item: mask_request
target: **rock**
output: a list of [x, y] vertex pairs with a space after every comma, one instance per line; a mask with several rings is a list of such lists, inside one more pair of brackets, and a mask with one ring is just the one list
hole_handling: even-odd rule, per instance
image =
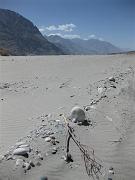
[[6, 160], [13, 160], [14, 159], [12, 155], [8, 155], [10, 156], [7, 156]]
[[111, 84], [110, 87], [115, 88], [116, 88], [116, 86]]
[[89, 111], [91, 109], [90, 106], [86, 106], [85, 109], [87, 111]]
[[31, 167], [30, 163], [27, 162], [23, 164], [23, 166], [25, 169], [26, 170], [30, 170], [31, 168]]
[[72, 108], [70, 117], [72, 121], [72, 122], [76, 123], [77, 122], [84, 122], [85, 120], [85, 114], [84, 110], [77, 106], [76, 106]]
[[21, 148], [29, 147], [29, 144], [23, 144], [18, 147]]
[[4, 160], [4, 156], [2, 155], [0, 155], [0, 163]]
[[29, 151], [29, 148], [18, 148], [13, 151], [13, 155], [18, 155], [27, 156]]
[[18, 141], [15, 145], [18, 147], [25, 144], [27, 142], [21, 141], [19, 143]]
[[102, 87], [98, 87], [98, 93], [101, 94], [104, 92], [104, 88]]
[[28, 163], [32, 166], [30, 167], [35, 167], [35, 163], [34, 165], [33, 161], [31, 161]]
[[46, 176], [44, 176], [39, 179], [41, 180], [48, 180], [48, 177]]
[[23, 159], [17, 159], [16, 162], [16, 166], [23, 166], [24, 162]]
[[51, 141], [51, 137], [46, 137], [45, 140], [45, 142], [50, 142]]
[[108, 78], [110, 80], [108, 81], [112, 81], [115, 82], [115, 78], [113, 76]]
[[38, 154], [38, 158], [41, 160], [43, 160], [43, 156], [39, 153]]
[[54, 135], [50, 135], [50, 138], [55, 140], [56, 139]]
[[57, 152], [57, 148], [52, 148], [51, 152], [52, 154], [56, 154]]

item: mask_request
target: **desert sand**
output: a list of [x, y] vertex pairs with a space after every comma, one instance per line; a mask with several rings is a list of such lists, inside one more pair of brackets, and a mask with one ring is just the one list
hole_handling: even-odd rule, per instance
[[[85, 110], [86, 116], [91, 122], [91, 126], [81, 126], [71, 123], [75, 130], [77, 137], [81, 143], [92, 148], [103, 166], [103, 173], [99, 179], [107, 179], [108, 168], [112, 166], [115, 172], [113, 180], [135, 180], [135, 100], [135, 77], [134, 73], [135, 67], [135, 55], [120, 55], [76, 56], [52, 56], [0, 57], [0, 148], [0, 180], [40, 180], [40, 177], [47, 176], [49, 180], [86, 180], [90, 179], [86, 173], [83, 159], [81, 154], [75, 144], [71, 141], [70, 151], [73, 158], [73, 162], [67, 164], [62, 158], [65, 153], [65, 149], [67, 130], [63, 118], [59, 115], [63, 114], [68, 117], [72, 108], [77, 105]], [[21, 142], [30, 149], [28, 158], [12, 154], [18, 146], [17, 142]], [[46, 135], [53, 135], [58, 140], [54, 146], [50, 142], [46, 142]], [[34, 165], [29, 168], [23, 167], [18, 159], [23, 159], [23, 162], [28, 163], [32, 161]], [[88, 108], [88, 112], [84, 109]]]

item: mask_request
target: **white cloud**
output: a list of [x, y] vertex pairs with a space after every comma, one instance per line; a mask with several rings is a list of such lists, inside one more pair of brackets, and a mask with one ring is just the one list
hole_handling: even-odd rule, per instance
[[74, 34], [66, 34], [64, 35], [63, 36], [63, 37], [68, 39], [81, 38], [80, 35]]
[[91, 36], [90, 34], [86, 40], [91, 39], [97, 39], [101, 41], [104, 41], [104, 39], [100, 37], [98, 37], [94, 34], [91, 34]]
[[57, 27], [53, 25], [52, 25], [48, 27], [45, 28], [50, 31], [54, 31], [57, 30]]
[[45, 29], [43, 28], [39, 28], [39, 30], [41, 33], [45, 32]]
[[94, 34], [92, 34], [87, 37], [91, 39], [93, 38], [94, 40], [96, 37], [96, 35]]
[[104, 39], [100, 37], [101, 38], [97, 38], [101, 41], [104, 41]]
[[59, 31], [72, 32], [73, 30], [76, 26], [75, 24], [69, 23], [71, 24], [67, 24], [57, 25], [59, 26], [52, 25], [48, 27], [45, 28], [49, 31]]
[[80, 35], [74, 34], [67, 34], [55, 33], [51, 33], [53, 34], [49, 34], [48, 36], [53, 35], [57, 35], [63, 38], [68, 39], [81, 38]]

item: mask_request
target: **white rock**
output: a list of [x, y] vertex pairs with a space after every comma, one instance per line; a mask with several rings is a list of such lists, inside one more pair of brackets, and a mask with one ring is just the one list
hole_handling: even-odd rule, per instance
[[18, 147], [21, 148], [29, 147], [29, 144], [23, 144]]
[[104, 89], [105, 88], [99, 87], [98, 88], [98, 93], [101, 94], [103, 93]]
[[23, 166], [24, 162], [22, 159], [17, 159], [16, 162], [16, 166]]
[[29, 148], [18, 148], [13, 151], [13, 155], [24, 155], [28, 153], [29, 152]]
[[72, 108], [71, 112], [71, 116], [70, 116], [72, 121], [75, 122], [84, 122], [86, 118], [85, 119], [85, 114], [84, 110], [77, 106], [76, 106]]
[[4, 156], [2, 155], [0, 155], [0, 161], [4, 160]]
[[112, 81], [115, 82], [115, 78], [113, 76], [108, 78], [110, 80], [108, 81]]
[[19, 146], [20, 146], [26, 143], [27, 142], [21, 141], [19, 142], [18, 142], [14, 145]]
[[38, 154], [38, 158], [41, 160], [43, 160], [43, 156], [39, 153]]
[[45, 142], [50, 142], [51, 141], [51, 137], [46, 137], [45, 140]]
[[23, 166], [25, 169], [26, 170], [30, 170], [31, 168], [31, 167], [30, 163], [27, 162], [23, 164]]

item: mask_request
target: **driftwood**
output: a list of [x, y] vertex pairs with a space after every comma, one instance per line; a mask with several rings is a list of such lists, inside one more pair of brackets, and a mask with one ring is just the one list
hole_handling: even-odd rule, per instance
[[85, 165], [86, 172], [88, 176], [93, 178], [94, 179], [99, 179], [99, 175], [102, 175], [102, 172], [101, 171], [103, 167], [98, 161], [94, 153], [94, 151], [92, 148], [90, 151], [86, 145], [82, 145], [77, 139], [76, 134], [75, 136], [74, 130], [69, 124], [64, 116], [63, 116], [66, 122], [68, 130], [68, 134], [66, 150], [66, 158], [67, 162], [73, 161], [72, 160], [72, 158], [70, 154], [69, 153], [70, 139], [74, 140], [73, 141], [77, 146], [81, 152], [82, 153]]

